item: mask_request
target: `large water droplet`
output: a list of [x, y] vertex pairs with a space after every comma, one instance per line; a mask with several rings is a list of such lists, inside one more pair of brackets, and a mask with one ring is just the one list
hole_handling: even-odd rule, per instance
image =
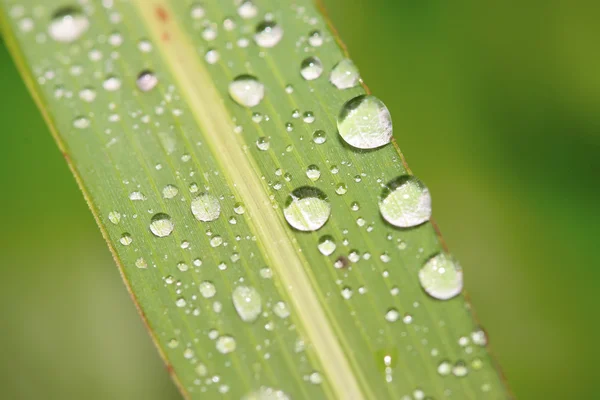
[[174, 224], [171, 219], [170, 215], [163, 213], [157, 213], [152, 217], [150, 225], [150, 229], [153, 234], [158, 237], [164, 237], [169, 236], [172, 232], [174, 228]]
[[303, 60], [301, 64], [300, 71], [302, 77], [306, 80], [312, 80], [316, 79], [321, 76], [323, 71], [323, 67], [321, 62], [319, 58], [311, 56]]
[[320, 190], [315, 187], [301, 187], [293, 191], [287, 198], [284, 210], [284, 215], [286, 220], [292, 227], [301, 231], [315, 231], [322, 227], [327, 221], [331, 212], [331, 206], [325, 194]]
[[370, 149], [379, 147], [389, 143], [392, 137], [392, 123], [390, 114], [386, 106], [377, 98], [371, 95], [360, 95], [346, 102], [343, 106], [338, 117], [337, 122], [338, 131], [343, 139], [349, 144], [354, 147], [364, 149]]
[[419, 280], [422, 287], [429, 295], [437, 299], [446, 300], [454, 297], [462, 291], [463, 283], [463, 276], [461, 267], [458, 264], [451, 256], [444, 253], [440, 253], [429, 259], [424, 265], [419, 272]]
[[193, 214], [197, 220], [207, 222], [212, 221], [218, 218], [220, 214], [220, 204], [218, 199], [214, 196], [208, 193], [202, 193], [191, 201], [191, 209]]
[[144, 70], [139, 74], [137, 78], [136, 83], [139, 89], [145, 92], [149, 91], [155, 87], [158, 83], [158, 79], [152, 71], [148, 70]]
[[262, 301], [260, 293], [255, 288], [246, 286], [237, 286], [232, 293], [232, 299], [235, 309], [242, 320], [246, 322], [254, 322], [260, 315], [262, 308]]
[[421, 224], [429, 220], [431, 216], [431, 198], [428, 190], [420, 180], [413, 176], [406, 175], [395, 179], [388, 183], [384, 189], [380, 198], [379, 205], [380, 212], [384, 219], [391, 224], [398, 227], [405, 228], [416, 226]]
[[244, 74], [236, 77], [229, 85], [229, 93], [233, 100], [239, 104], [248, 107], [253, 107], [259, 104], [264, 97], [264, 85], [253, 76]]
[[274, 47], [281, 39], [283, 35], [283, 28], [274, 21], [263, 21], [257, 25], [256, 30], [254, 37], [255, 42], [261, 47], [268, 48]]
[[335, 65], [331, 72], [330, 77], [330, 82], [339, 89], [346, 89], [354, 87], [359, 83], [360, 79], [359, 73], [357, 68], [354, 64], [350, 59], [344, 59]]
[[48, 30], [49, 35], [55, 40], [59, 42], [70, 43], [78, 39], [89, 27], [89, 19], [84, 15], [80, 9], [73, 7], [66, 7], [59, 10], [53, 14]]

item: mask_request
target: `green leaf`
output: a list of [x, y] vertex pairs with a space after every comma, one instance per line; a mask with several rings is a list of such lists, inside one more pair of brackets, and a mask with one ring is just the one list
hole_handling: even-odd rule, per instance
[[[410, 175], [392, 135], [390, 117], [385, 106], [358, 83], [356, 68], [312, 1], [228, 1], [122, 0], [66, 4], [62, 1], [2, 0], [2, 27], [5, 41], [69, 164], [112, 251], [125, 282], [178, 386], [186, 397], [383, 399], [388, 398], [504, 398], [511, 397], [487, 350], [487, 340], [460, 291], [463, 273], [444, 247], [429, 214], [429, 193], [424, 185]], [[396, 131], [402, 131], [401, 121], [395, 123]]]

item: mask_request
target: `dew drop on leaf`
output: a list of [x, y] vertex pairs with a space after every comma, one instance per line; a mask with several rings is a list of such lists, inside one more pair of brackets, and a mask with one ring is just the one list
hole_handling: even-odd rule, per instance
[[56, 41], [60, 42], [69, 43], [73, 42], [83, 35], [88, 29], [90, 24], [88, 18], [84, 15], [80, 9], [73, 7], [66, 7], [60, 9], [53, 14], [48, 30], [50, 37]]
[[213, 221], [219, 217], [220, 213], [220, 204], [218, 198], [208, 193], [202, 193], [192, 200], [191, 205], [191, 209], [194, 216], [197, 220], [206, 222]]
[[264, 97], [264, 85], [253, 76], [244, 74], [236, 77], [229, 85], [229, 94], [234, 101], [243, 106], [249, 107], [253, 107], [259, 104]]
[[357, 68], [354, 64], [350, 59], [344, 59], [335, 65], [331, 72], [330, 77], [330, 81], [333, 85], [339, 89], [346, 89], [354, 87], [360, 82], [360, 76]]
[[158, 83], [158, 79], [152, 71], [148, 70], [143, 70], [138, 76], [136, 80], [136, 85], [140, 90], [145, 92], [149, 91], [155, 87]]
[[170, 215], [163, 213], [157, 213], [152, 217], [151, 222], [149, 227], [151, 231], [155, 236], [160, 237], [164, 237], [169, 236], [172, 232], [174, 228], [174, 224], [171, 219]]
[[263, 21], [257, 25], [255, 34], [254, 39], [258, 46], [265, 48], [271, 48], [279, 43], [283, 36], [283, 28], [274, 21]]
[[288, 223], [294, 228], [301, 231], [314, 231], [320, 229], [327, 221], [331, 212], [331, 206], [325, 194], [317, 188], [305, 186], [294, 190], [287, 198], [284, 210], [284, 216]]
[[233, 352], [236, 348], [236, 343], [235, 339], [231, 336], [227, 335], [224, 335], [219, 337], [216, 341], [216, 348], [219, 352], [223, 354], [227, 354]]
[[262, 310], [262, 301], [260, 293], [255, 288], [247, 286], [237, 286], [233, 291], [232, 296], [232, 300], [236, 311], [240, 318], [245, 322], [254, 322], [259, 316]]
[[450, 299], [456, 296], [462, 291], [463, 283], [463, 276], [461, 267], [458, 264], [451, 256], [444, 253], [440, 253], [428, 259], [418, 273], [419, 279], [421, 286], [425, 292], [434, 298], [441, 300], [445, 300]]
[[386, 106], [377, 98], [371, 95], [360, 95], [346, 102], [342, 107], [337, 119], [337, 126], [341, 137], [349, 144], [354, 147], [362, 149], [370, 149], [379, 147], [389, 143], [392, 137], [392, 122], [390, 114]]
[[321, 62], [319, 58], [311, 56], [305, 59], [301, 62], [300, 71], [302, 77], [306, 80], [312, 80], [316, 79], [320, 77], [323, 71], [323, 67]]
[[315, 30], [311, 32], [310, 32], [308, 37], [308, 41], [311, 46], [316, 47], [320, 47], [323, 43], [323, 37], [320, 31], [319, 30]]
[[213, 298], [216, 293], [216, 289], [213, 283], [209, 281], [204, 281], [199, 284], [199, 290], [201, 294], [204, 298]]
[[336, 249], [336, 244], [332, 236], [328, 235], [324, 235], [319, 239], [318, 248], [318, 249], [323, 255], [328, 256], [332, 254]]
[[429, 191], [423, 183], [414, 176], [404, 175], [393, 180], [386, 184], [379, 201], [379, 209], [382, 216], [387, 222], [397, 227], [406, 228], [417, 226], [429, 220], [431, 216], [431, 199]]

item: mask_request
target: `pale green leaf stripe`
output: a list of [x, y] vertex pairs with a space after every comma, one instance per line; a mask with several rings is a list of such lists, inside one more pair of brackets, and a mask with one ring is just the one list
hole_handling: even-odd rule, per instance
[[[46, 34], [51, 17], [65, 2], [39, 0], [1, 0], [3, 36], [32, 93], [66, 156], [158, 347], [186, 398], [242, 398], [258, 391], [281, 390], [292, 398], [433, 398], [504, 399], [510, 396], [485, 347], [474, 342], [471, 334], [479, 329], [463, 297], [441, 302], [428, 297], [418, 285], [417, 271], [427, 258], [443, 250], [431, 223], [405, 231], [384, 223], [376, 206], [383, 184], [406, 172], [395, 144], [372, 151], [358, 151], [343, 144], [336, 133], [335, 118], [343, 102], [365, 91], [360, 87], [339, 91], [328, 82], [328, 73], [344, 56], [312, 1], [256, 0], [257, 15], [246, 20], [238, 15], [236, 1], [204, 0], [202, 18], [191, 19], [192, 0], [117, 0], [113, 2], [87, 1], [82, 7], [91, 22], [88, 30], [74, 44], [56, 43]], [[316, 233], [291, 231], [281, 214], [287, 195], [295, 188], [309, 185], [324, 190], [332, 206], [331, 219]], [[265, 100], [251, 110], [235, 104], [227, 95], [227, 86], [236, 75], [249, 73], [259, 78], [266, 88]], [[262, 297], [262, 313], [254, 323], [243, 322], [230, 301], [233, 288], [242, 285], [256, 288]], [[268, 12], [285, 29], [282, 41], [271, 49], [260, 49], [251, 41], [256, 26]], [[222, 215], [213, 222], [198, 222], [190, 212], [190, 202], [202, 191], [218, 196]], [[172, 235], [157, 239], [149, 231], [150, 218], [159, 211], [168, 213], [175, 225]], [[318, 55], [324, 66], [323, 77], [306, 82], [299, 75], [299, 64], [307, 55]], [[160, 81], [157, 87], [146, 93], [136, 87], [135, 78], [144, 69], [152, 70]], [[333, 235], [338, 249], [329, 257], [316, 250], [320, 236]], [[334, 260], [354, 252], [362, 257], [343, 270], [333, 268]], [[307, 33], [319, 29], [325, 41], [319, 48], [307, 45]], [[103, 90], [102, 83], [109, 75], [121, 79], [121, 87], [114, 91]], [[322, 176], [314, 183], [305, 175], [308, 165], [318, 165]], [[220, 338], [234, 337], [236, 349], [223, 355]], [[205, 52], [217, 48], [221, 59], [211, 66], [203, 60]], [[315, 114], [313, 124], [291, 116], [294, 109]], [[317, 146], [311, 136], [317, 128], [327, 132], [327, 142]], [[139, 51], [138, 41], [149, 37], [155, 49], [148, 53]], [[92, 102], [80, 100], [80, 91], [92, 87], [97, 95]], [[254, 144], [259, 137], [270, 137], [270, 149], [261, 152]], [[213, 297], [204, 298], [200, 289], [208, 281], [217, 289]], [[407, 318], [386, 322], [385, 313], [392, 308]], [[288, 305], [291, 315], [281, 317], [274, 309], [280, 301]], [[168, 185], [178, 186], [175, 198], [164, 198], [161, 191]], [[440, 374], [437, 367], [447, 360], [455, 373]], [[77, 129], [72, 121], [83, 115], [91, 125]], [[208, 26], [218, 32], [215, 39], [202, 38]], [[394, 116], [395, 130], [403, 135], [401, 118]], [[126, 232], [134, 242], [124, 246], [119, 240]], [[243, 216], [233, 211], [239, 201], [246, 207]], [[115, 210], [122, 218], [115, 225], [108, 216]], [[144, 200], [130, 200], [131, 192], [142, 192]], [[348, 186], [345, 195], [335, 193], [339, 184]], [[226, 18], [236, 24], [230, 31], [223, 26]], [[261, 113], [262, 122], [253, 122], [253, 112]], [[293, 123], [293, 131], [286, 132], [286, 123]], [[284, 90], [285, 85], [293, 86], [293, 94]], [[463, 364], [468, 375], [460, 376]]]

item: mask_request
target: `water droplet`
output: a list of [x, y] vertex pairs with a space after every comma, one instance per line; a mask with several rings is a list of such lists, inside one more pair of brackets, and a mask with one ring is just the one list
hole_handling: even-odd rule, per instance
[[139, 191], [133, 191], [135, 192], [131, 192], [129, 196], [129, 199], [133, 201], [142, 201], [146, 200], [146, 196], [142, 193]]
[[380, 198], [379, 205], [379, 209], [381, 214], [386, 221], [395, 226], [403, 228], [413, 227], [421, 224], [429, 220], [431, 216], [431, 198], [428, 189], [420, 180], [413, 176], [406, 175], [395, 179], [388, 183], [385, 187]]
[[197, 220], [206, 222], [213, 221], [219, 217], [220, 213], [220, 204], [218, 198], [208, 193], [202, 193], [191, 201], [191, 209], [193, 214]]
[[347, 300], [351, 298], [353, 294], [353, 292], [351, 288], [349, 287], [344, 287], [341, 292], [342, 297]]
[[162, 192], [163, 198], [167, 199], [171, 199], [175, 197], [178, 193], [178, 189], [175, 185], [168, 184], [163, 188]]
[[322, 227], [327, 221], [331, 212], [331, 206], [325, 194], [317, 188], [305, 186], [294, 190], [287, 198], [284, 210], [284, 215], [286, 220], [292, 227], [301, 231], [315, 231]]
[[392, 137], [392, 123], [390, 114], [386, 106], [380, 100], [373, 96], [369, 95], [360, 95], [348, 101], [343, 105], [337, 120], [337, 126], [341, 137], [349, 144], [354, 147], [362, 149], [370, 149], [379, 147], [389, 143]]
[[253, 107], [259, 104], [262, 100], [264, 96], [264, 85], [253, 76], [244, 74], [237, 77], [229, 84], [229, 93], [232, 99], [239, 104], [248, 107]]
[[337, 64], [336, 64], [332, 70], [329, 78], [331, 83], [339, 89], [346, 89], [354, 87], [360, 82], [360, 76], [357, 68], [354, 64], [350, 59], [344, 59]]
[[319, 168], [315, 165], [314, 164], [309, 166], [308, 165], [306, 172], [307, 177], [313, 181], [315, 181], [319, 179], [321, 175]]
[[255, 288], [246, 286], [238, 286], [233, 290], [232, 299], [235, 309], [242, 320], [246, 322], [254, 322], [259, 316], [262, 310], [262, 301], [260, 293]]
[[209, 281], [204, 281], [199, 284], [199, 290], [201, 294], [204, 298], [213, 298], [216, 293], [216, 289], [213, 283]]
[[205, 57], [205, 61], [209, 64], [214, 64], [219, 61], [220, 57], [218, 50], [214, 49], [210, 49], [206, 52]]
[[233, 352], [236, 348], [236, 342], [234, 338], [231, 336], [225, 335], [219, 337], [216, 342], [216, 348], [219, 352], [223, 354], [227, 354]]
[[96, 92], [93, 88], [89, 87], [87, 87], [82, 89], [79, 93], [79, 98], [88, 103], [93, 101], [96, 97]]
[[270, 144], [268, 138], [264, 137], [260, 137], [262, 138], [257, 139], [256, 144], [257, 148], [262, 151], [265, 151], [269, 149]]
[[445, 300], [452, 298], [459, 294], [462, 290], [463, 283], [462, 270], [458, 264], [451, 256], [444, 253], [440, 253], [430, 258], [424, 265], [419, 272], [419, 280], [424, 291], [436, 299]]
[[320, 47], [323, 43], [323, 37], [320, 31], [319, 30], [315, 30], [311, 32], [310, 32], [308, 37], [308, 41], [311, 46], [316, 47]]
[[118, 77], [110, 75], [103, 82], [103, 88], [108, 91], [115, 91], [121, 88], [121, 81]]
[[450, 374], [452, 370], [452, 366], [448, 360], [443, 360], [438, 364], [437, 371], [441, 376], [446, 376]]
[[152, 71], [148, 70], [143, 70], [137, 77], [136, 83], [139, 89], [145, 92], [149, 91], [155, 87], [158, 83], [158, 79]]
[[49, 27], [48, 32], [52, 39], [59, 42], [70, 43], [76, 40], [86, 32], [89, 27], [89, 19], [84, 15], [80, 9], [72, 7], [66, 7], [60, 9], [53, 14]]
[[313, 139], [314, 143], [318, 144], [322, 144], [325, 143], [326, 139], [326, 133], [322, 130], [316, 130], [313, 134]]
[[267, 48], [271, 48], [278, 44], [282, 38], [283, 34], [283, 28], [274, 21], [263, 21], [257, 25], [256, 30], [254, 37], [255, 42], [261, 47]]
[[144, 53], [148, 53], [149, 52], [152, 50], [152, 44], [149, 40], [145, 39], [140, 39], [142, 40], [139, 40], [137, 45], [138, 49], [139, 50]]
[[175, 302], [176, 306], [180, 308], [182, 308], [186, 306], [187, 304], [186, 300], [184, 298], [180, 297]]
[[302, 76], [305, 80], [312, 80], [316, 79], [321, 76], [323, 71], [323, 67], [321, 61], [316, 57], [311, 56], [303, 60], [300, 67], [300, 72]]
[[334, 239], [329, 235], [323, 235], [319, 240], [318, 249], [323, 255], [328, 256], [332, 254], [336, 249], [336, 245]]
[[169, 236], [172, 232], [174, 228], [174, 224], [171, 219], [170, 215], [163, 213], [157, 213], [152, 217], [150, 225], [150, 229], [153, 234], [158, 237], [164, 237]]
[[290, 400], [290, 398], [287, 394], [280, 390], [275, 389], [270, 387], [264, 387], [265, 386], [244, 396], [241, 400]]
[[239, 215], [240, 215], [244, 214], [245, 210], [243, 204], [241, 203], [236, 203], [234, 206], [234, 212]]
[[338, 195], [342, 195], [346, 193], [347, 193], [347, 185], [343, 183], [341, 183], [337, 185], [335, 190]]
[[255, 17], [257, 14], [258, 10], [251, 0], [244, 0], [239, 6], [237, 10], [239, 15], [244, 19], [249, 19]]
[[314, 114], [310, 111], [306, 111], [303, 115], [303, 121], [306, 123], [313, 123], [315, 120]]
[[177, 267], [181, 272], [185, 272], [189, 270], [189, 265], [183, 262], [179, 262], [177, 265]]
[[123, 233], [120, 238], [119, 240], [122, 245], [127, 246], [129, 245], [134, 241], [129, 233]]
[[288, 317], [290, 315], [290, 311], [286, 303], [282, 301], [279, 301], [273, 306], [273, 310], [274, 314], [283, 319]]
[[108, 218], [110, 222], [116, 225], [117, 223], [118, 225], [121, 219], [121, 215], [119, 212], [115, 211], [111, 211], [108, 215]]
[[190, 11], [190, 15], [192, 19], [196, 19], [197, 20], [203, 18], [205, 15], [205, 11], [204, 7], [200, 4], [196, 3], [191, 6]]
[[487, 344], [487, 337], [486, 332], [480, 329], [471, 333], [471, 338], [474, 344], [478, 345], [479, 346], [486, 346]]
[[147, 267], [147, 262], [143, 259], [145, 258], [138, 258], [135, 262], [136, 267], [140, 269], [146, 269]]
[[454, 376], [459, 377], [463, 377], [467, 375], [468, 373], [468, 369], [464, 361], [457, 361], [452, 369], [452, 372]]
[[392, 308], [388, 310], [385, 315], [385, 319], [389, 322], [393, 322], [397, 321], [400, 315], [400, 313], [394, 308]]
[[314, 372], [310, 374], [309, 379], [310, 383], [314, 384], [318, 384], [322, 383], [322, 379], [323, 381], [321, 374], [318, 372]]
[[73, 125], [75, 128], [82, 129], [88, 128], [90, 126], [91, 122], [87, 117], [81, 116], [76, 118], [73, 121]]

